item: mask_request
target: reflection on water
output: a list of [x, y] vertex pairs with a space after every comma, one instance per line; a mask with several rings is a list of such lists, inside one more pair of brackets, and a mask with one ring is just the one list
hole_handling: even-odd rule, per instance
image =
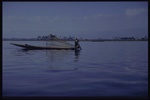
[[80, 50], [75, 50], [75, 62], [78, 62], [79, 57], [80, 53]]
[[65, 60], [65, 56], [70, 55], [68, 54], [73, 55], [70, 53], [73, 53], [69, 50], [70, 51], [66, 50], [46, 50], [46, 56], [47, 56], [49, 61], [53, 62], [58, 61], [64, 61]]
[[20, 49], [18, 50], [12, 50], [14, 51], [10, 52], [16, 56], [21, 56], [28, 55], [32, 55], [27, 51], [29, 50], [24, 49]]
[[31, 55], [35, 54], [32, 52], [40, 51], [44, 53], [43, 55], [47, 56], [47, 59], [52, 62], [63, 61], [66, 59], [66, 56], [74, 56], [74, 61], [77, 62], [78, 62], [80, 53], [82, 51], [78, 50], [41, 50], [43, 51], [39, 50], [34, 50], [22, 49], [18, 49], [20, 50], [16, 50], [12, 52], [16, 55], [15, 56]]

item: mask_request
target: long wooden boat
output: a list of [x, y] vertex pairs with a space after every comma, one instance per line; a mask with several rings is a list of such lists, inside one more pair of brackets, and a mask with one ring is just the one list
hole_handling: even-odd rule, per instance
[[40, 50], [44, 49], [55, 50], [76, 50], [80, 48], [70, 47], [46, 47], [38, 46], [34, 46], [26, 44], [24, 45], [21, 44], [9, 43], [16, 46], [23, 47], [24, 49], [33, 50]]

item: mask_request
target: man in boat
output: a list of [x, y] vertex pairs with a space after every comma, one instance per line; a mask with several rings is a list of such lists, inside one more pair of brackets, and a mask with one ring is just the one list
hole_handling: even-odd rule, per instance
[[80, 48], [81, 50], [81, 48], [79, 44], [79, 41], [76, 37], [75, 42], [75, 48]]

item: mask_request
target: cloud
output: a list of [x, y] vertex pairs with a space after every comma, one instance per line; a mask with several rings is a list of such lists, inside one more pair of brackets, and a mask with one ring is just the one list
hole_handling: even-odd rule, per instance
[[25, 20], [26, 18], [22, 16], [4, 16], [3, 19], [6, 20]]
[[128, 17], [132, 17], [140, 15], [146, 12], [146, 9], [145, 8], [133, 9], [130, 8], [126, 9], [125, 13]]
[[18, 23], [23, 22], [27, 22], [31, 23], [34, 22], [32, 23], [37, 22], [45, 22], [43, 23], [48, 22], [46, 23], [51, 22], [55, 22], [53, 23], [58, 22], [71, 22], [76, 21], [74, 22], [79, 21], [83, 21], [94, 20], [106, 18], [115, 18], [119, 15], [107, 14], [93, 14], [95, 15], [91, 15], [85, 16], [87, 15], [83, 16], [25, 16], [27, 17], [23, 16], [4, 16], [3, 19], [5, 21], [10, 22], [14, 21], [12, 22], [20, 22]]
[[97, 19], [110, 18], [118, 18], [119, 16], [115, 14], [93, 14], [95, 15], [84, 16], [76, 17], [72, 17], [72, 19], [81, 20], [93, 20]]

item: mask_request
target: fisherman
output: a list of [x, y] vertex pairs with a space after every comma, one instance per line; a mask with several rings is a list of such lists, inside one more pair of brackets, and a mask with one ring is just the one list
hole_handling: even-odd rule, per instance
[[79, 44], [79, 41], [76, 37], [75, 42], [75, 48], [81, 48]]

